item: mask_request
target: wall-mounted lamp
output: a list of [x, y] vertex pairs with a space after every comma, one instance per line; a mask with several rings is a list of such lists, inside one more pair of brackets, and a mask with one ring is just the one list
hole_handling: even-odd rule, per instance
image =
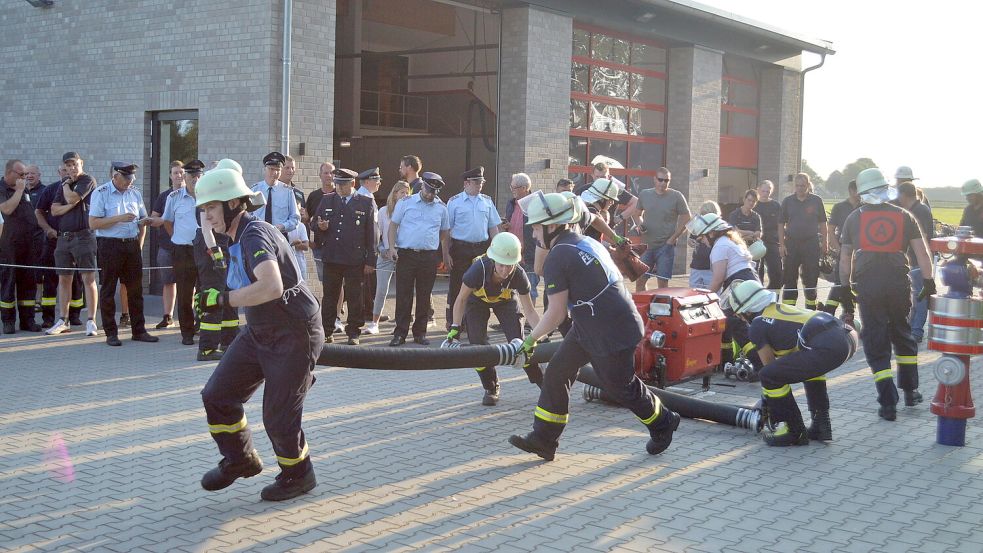
[[339, 147], [344, 148], [350, 148], [351, 146], [351, 141], [349, 140], [340, 140], [339, 143]]
[[708, 169], [703, 169], [702, 172], [702, 176], [704, 177], [708, 177], [710, 173], [710, 170]]
[[54, 0], [25, 0], [32, 6], [38, 8], [51, 8], [54, 4]]

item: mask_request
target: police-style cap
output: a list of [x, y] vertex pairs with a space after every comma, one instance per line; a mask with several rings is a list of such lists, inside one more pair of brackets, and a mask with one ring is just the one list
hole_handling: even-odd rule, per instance
[[441, 176], [438, 174], [430, 172], [425, 172], [420, 175], [420, 177], [429, 188], [435, 192], [437, 192], [444, 186], [444, 182]]
[[465, 172], [461, 176], [462, 180], [484, 179], [484, 166], [479, 166], [475, 168]]
[[337, 168], [331, 172], [334, 183], [335, 182], [348, 182], [353, 181], [360, 175], [353, 170], [342, 168]]
[[360, 180], [381, 179], [381, 176], [379, 167], [374, 167], [374, 168], [366, 170], [362, 172], [357, 175], [358, 179]]
[[200, 160], [194, 160], [187, 163], [183, 166], [185, 172], [194, 175], [198, 175], [203, 173], [205, 168], [205, 164]]
[[266, 166], [270, 166], [281, 165], [285, 164], [286, 158], [279, 152], [275, 151], [266, 155], [263, 159], [263, 164]]
[[71, 160], [80, 160], [82, 159], [77, 152], [70, 151], [63, 154], [62, 159], [63, 163]]
[[134, 176], [139, 166], [133, 163], [125, 162], [114, 161], [112, 164], [112, 169], [117, 172], [125, 176]]

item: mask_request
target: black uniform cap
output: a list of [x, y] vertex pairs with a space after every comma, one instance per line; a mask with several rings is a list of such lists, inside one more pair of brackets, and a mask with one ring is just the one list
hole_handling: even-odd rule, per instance
[[333, 182], [345, 182], [354, 181], [359, 175], [354, 171], [349, 169], [341, 168], [337, 168], [332, 171]]
[[462, 180], [484, 179], [484, 166], [479, 166], [475, 168], [465, 172], [461, 176]]
[[201, 160], [193, 160], [183, 165], [183, 167], [186, 173], [195, 175], [204, 173], [205, 165]]
[[420, 177], [429, 188], [435, 192], [438, 192], [444, 185], [442, 177], [438, 174], [430, 172], [425, 172], [420, 175]]
[[112, 169], [126, 176], [133, 176], [139, 166], [137, 164], [125, 162], [114, 161], [112, 164]]
[[63, 163], [72, 160], [81, 160], [80, 156], [77, 152], [71, 151], [64, 153], [62, 160], [63, 158]]
[[266, 166], [270, 166], [281, 165], [285, 164], [286, 158], [279, 152], [275, 151], [266, 155], [263, 159], [263, 164]]
[[381, 176], [379, 167], [374, 167], [374, 168], [366, 170], [358, 174], [357, 176], [359, 180], [381, 179]]

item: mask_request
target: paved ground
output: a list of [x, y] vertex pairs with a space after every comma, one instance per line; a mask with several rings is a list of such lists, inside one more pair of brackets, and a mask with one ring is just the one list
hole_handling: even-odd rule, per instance
[[[882, 422], [875, 414], [873, 385], [862, 355], [830, 375], [835, 442], [781, 450], [766, 448], [752, 432], [685, 419], [669, 451], [654, 458], [645, 453], [646, 430], [625, 410], [582, 400], [580, 383], [573, 392], [571, 423], [554, 463], [544, 463], [507, 445], [507, 436], [530, 429], [537, 390], [515, 371], [504, 369], [503, 398], [497, 408], [482, 407], [477, 376], [470, 370], [400, 373], [321, 367], [306, 406], [305, 426], [320, 484], [311, 494], [280, 505], [259, 501], [259, 490], [277, 474], [272, 451], [262, 431], [260, 397], [246, 406], [267, 470], [218, 493], [203, 492], [197, 481], [219, 459], [207, 431], [199, 393], [214, 364], [194, 362], [194, 348], [181, 346], [178, 331], [171, 329], [154, 345], [125, 341], [118, 349], [76, 332], [54, 338], [22, 333], [0, 338], [0, 369], [5, 377], [0, 397], [0, 550], [13, 551], [376, 551], [444, 550], [485, 551], [812, 551], [983, 551], [983, 434], [979, 420], [971, 420], [965, 448], [944, 447], [934, 444], [935, 419], [926, 405], [901, 410], [897, 423]], [[760, 390], [755, 383], [729, 387], [716, 378], [709, 400], [751, 405]], [[922, 369], [923, 390], [930, 399], [936, 385], [928, 367]], [[938, 356], [922, 353], [922, 364]]]

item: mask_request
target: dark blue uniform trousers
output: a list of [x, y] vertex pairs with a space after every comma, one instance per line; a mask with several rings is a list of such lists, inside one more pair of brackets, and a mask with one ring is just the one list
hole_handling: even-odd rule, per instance
[[[493, 310], [508, 341], [522, 337], [517, 301], [511, 300], [490, 304], [473, 297], [468, 299], [464, 321], [470, 345], [488, 345], [488, 321]], [[497, 372], [494, 366], [476, 368], [484, 389], [494, 392], [498, 387], [498, 379]], [[542, 383], [543, 377], [542, 371], [536, 363], [524, 368], [530, 382], [538, 385]]]
[[233, 462], [241, 461], [253, 448], [251, 432], [242, 407], [264, 381], [263, 421], [279, 463], [285, 474], [301, 475], [310, 467], [308, 447], [301, 425], [304, 399], [314, 380], [312, 370], [325, 341], [318, 314], [307, 322], [299, 321], [287, 325], [267, 326], [247, 325], [230, 345], [201, 393], [211, 434], [223, 456]]
[[[897, 388], [913, 390], [918, 388], [919, 382], [917, 367], [917, 343], [913, 337], [908, 317], [911, 310], [911, 283], [907, 271], [898, 270], [896, 274], [877, 277], [873, 275], [860, 277], [856, 285], [857, 303], [863, 323], [862, 337], [865, 357], [874, 375], [880, 406], [897, 405], [899, 398]], [[892, 345], [898, 366], [898, 385], [895, 385], [890, 369]]]

